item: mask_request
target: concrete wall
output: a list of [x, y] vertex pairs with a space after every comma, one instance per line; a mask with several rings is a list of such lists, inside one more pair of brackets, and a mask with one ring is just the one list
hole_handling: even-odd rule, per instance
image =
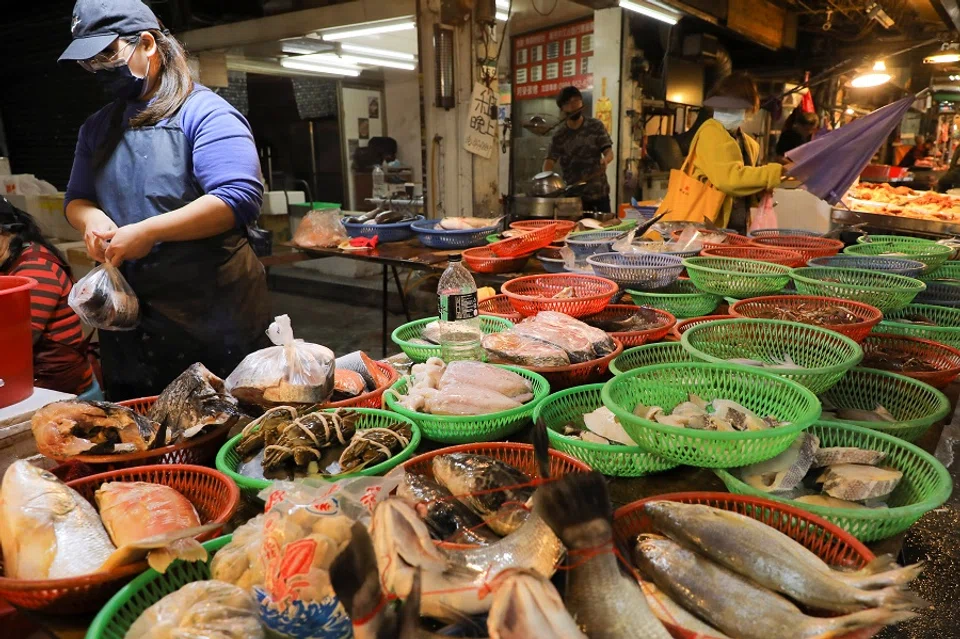
[[594, 11], [594, 52], [592, 61], [593, 69], [593, 104], [595, 109], [603, 93], [603, 87], [606, 86], [606, 97], [611, 100], [613, 117], [609, 133], [614, 145], [614, 162], [607, 167], [607, 178], [611, 188], [612, 204], [615, 209], [620, 202], [619, 191], [620, 178], [623, 170], [623, 154], [618, 145], [621, 126], [619, 115], [621, 111], [621, 80], [623, 29], [623, 10], [617, 7]]
[[422, 183], [423, 173], [421, 149], [422, 131], [420, 115], [420, 86], [417, 72], [385, 69], [384, 74], [384, 86], [387, 134], [398, 141], [398, 157], [402, 163], [413, 167], [413, 179], [415, 183]]

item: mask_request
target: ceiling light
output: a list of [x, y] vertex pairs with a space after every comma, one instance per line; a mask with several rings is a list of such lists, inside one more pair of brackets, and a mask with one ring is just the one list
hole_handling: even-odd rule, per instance
[[509, 19], [509, 14], [505, 12], [499, 11], [497, 11], [495, 15], [497, 21], [507, 22]]
[[960, 62], [960, 43], [954, 42], [944, 42], [941, 46], [939, 52], [925, 57], [923, 61], [926, 64], [940, 64]]
[[365, 55], [415, 62], [417, 58], [416, 55], [404, 52], [394, 51], [345, 43], [340, 46], [343, 51]]
[[360, 75], [361, 70], [356, 68], [339, 67], [318, 64], [290, 58], [283, 58], [279, 61], [282, 67], [297, 70], [321, 74], [338, 75], [356, 77]]
[[325, 45], [321, 42], [318, 42], [318, 46], [311, 46], [293, 43], [281, 43], [281, 51], [284, 53], [299, 55], [303, 55], [314, 54], [329, 49], [332, 45]]
[[867, 88], [879, 86], [890, 81], [892, 76], [887, 72], [884, 61], [878, 60], [873, 66], [871, 71], [858, 74], [851, 80], [850, 85], [855, 88]]
[[853, 108], [848, 107], [845, 111], [845, 114], [850, 116], [855, 115], [855, 112]]
[[640, 14], [671, 25], [675, 25], [679, 20], [681, 16], [678, 14], [670, 12], [665, 8], [660, 8], [660, 5], [654, 8], [647, 4], [641, 4], [628, 0], [620, 0], [619, 6], [624, 9], [635, 12]]
[[896, 23], [884, 10], [878, 2], [873, 2], [866, 7], [865, 11], [870, 19], [877, 21], [883, 28], [888, 29]]
[[509, 0], [496, 0], [496, 7], [499, 9], [510, 10], [511, 1]]
[[296, 59], [302, 61], [319, 64], [325, 64], [350, 68], [358, 68], [358, 65], [375, 66], [391, 68], [412, 71], [416, 69], [416, 64], [413, 62], [404, 62], [393, 60], [376, 59], [371, 57], [348, 55], [337, 55], [333, 53], [320, 54], [300, 56]]
[[402, 19], [360, 24], [348, 28], [319, 32], [324, 41], [333, 41], [366, 36], [388, 33], [398, 32], [416, 29], [416, 24], [412, 18], [400, 18]]

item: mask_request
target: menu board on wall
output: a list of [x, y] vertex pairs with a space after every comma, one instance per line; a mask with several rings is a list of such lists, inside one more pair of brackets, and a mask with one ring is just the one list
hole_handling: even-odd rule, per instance
[[513, 37], [513, 96], [516, 101], [555, 96], [566, 86], [574, 86], [581, 90], [593, 89], [592, 59], [594, 23], [592, 19]]

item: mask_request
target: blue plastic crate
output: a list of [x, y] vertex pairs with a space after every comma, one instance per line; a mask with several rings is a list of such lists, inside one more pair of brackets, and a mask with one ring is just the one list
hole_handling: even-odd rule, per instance
[[411, 227], [416, 222], [424, 219], [423, 216], [417, 216], [413, 220], [392, 224], [361, 224], [342, 222], [350, 238], [360, 237], [371, 238], [377, 235], [379, 243], [386, 243], [403, 241], [411, 238], [415, 235]]

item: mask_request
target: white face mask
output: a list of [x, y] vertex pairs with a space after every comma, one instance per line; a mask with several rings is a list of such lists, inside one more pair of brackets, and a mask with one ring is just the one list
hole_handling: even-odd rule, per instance
[[726, 130], [735, 130], [746, 120], [746, 109], [740, 109], [736, 110], [728, 109], [715, 109], [713, 117], [723, 125]]

